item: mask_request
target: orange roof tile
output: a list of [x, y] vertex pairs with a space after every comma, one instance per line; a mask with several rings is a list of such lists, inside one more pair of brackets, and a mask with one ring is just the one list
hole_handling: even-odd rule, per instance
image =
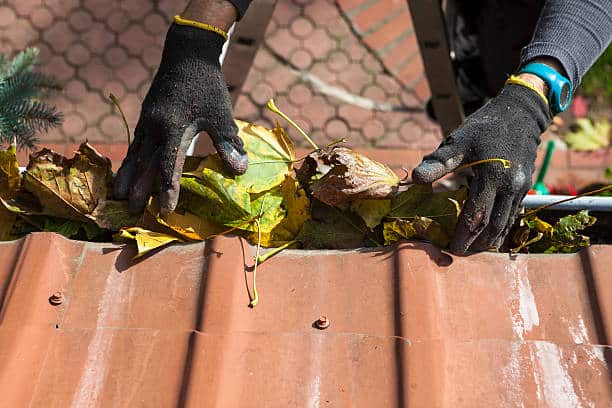
[[[35, 233], [22, 240], [0, 244], [0, 385], [3, 406], [129, 406], [309, 407], [330, 406], [373, 407], [398, 406], [430, 407], [567, 406], [608, 406], [612, 401], [610, 362], [612, 358], [612, 246], [595, 246], [574, 255], [509, 255], [485, 253], [464, 257], [452, 257], [425, 243], [406, 243], [384, 250], [320, 251], [285, 251], [263, 264], [258, 274], [259, 306], [249, 309], [243, 265], [250, 264], [254, 249], [237, 238], [220, 238], [208, 243], [172, 246], [133, 265], [134, 248], [101, 243], [74, 242], [49, 233]], [[331, 325], [322, 331], [312, 325], [321, 314], [327, 316]], [[56, 307], [48, 301], [53, 292], [63, 292]]]

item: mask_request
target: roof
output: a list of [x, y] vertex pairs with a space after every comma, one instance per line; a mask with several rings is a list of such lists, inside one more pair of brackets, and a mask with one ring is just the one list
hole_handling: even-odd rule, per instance
[[[594, 246], [573, 255], [509, 255], [486, 253], [454, 258], [427, 244], [405, 243], [383, 250], [317, 251], [288, 250], [263, 263], [258, 273], [259, 306], [249, 309], [243, 265], [251, 263], [252, 247], [237, 238], [218, 238], [211, 242], [174, 246], [133, 264], [134, 248], [111, 244], [74, 242], [50, 233], [35, 233], [19, 241], [0, 244], [0, 388], [5, 406], [208, 406], [231, 407], [405, 406], [424, 407], [531, 406], [608, 406], [612, 400], [610, 363], [612, 359], [612, 246]], [[326, 330], [318, 330], [312, 323], [322, 314], [332, 322]], [[57, 291], [62, 295], [53, 307], [48, 298]]]

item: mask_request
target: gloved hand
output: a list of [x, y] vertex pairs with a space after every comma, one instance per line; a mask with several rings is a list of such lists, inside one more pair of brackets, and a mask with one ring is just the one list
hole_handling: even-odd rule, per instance
[[237, 175], [245, 172], [248, 164], [242, 141], [237, 135], [238, 129], [233, 119], [230, 97], [220, 68], [219, 59], [224, 40], [219, 34], [188, 26], [173, 24], [168, 31], [159, 69], [143, 102], [140, 117], [135, 130], [135, 137], [120, 168], [114, 184], [114, 194], [117, 199], [129, 199], [130, 212], [142, 213], [159, 174], [160, 208], [162, 215], [172, 211], [177, 205], [180, 186], [180, 179], [186, 152], [191, 142], [199, 131], [207, 131], [217, 151], [230, 172]]
[[493, 162], [477, 165], [472, 168], [475, 175], [470, 184], [469, 195], [459, 219], [454, 237], [450, 245], [452, 251], [462, 253], [468, 250], [485, 250], [493, 247], [499, 248], [518, 214], [522, 200], [530, 188], [537, 148], [540, 141], [540, 135], [548, 126], [552, 120], [547, 104], [535, 91], [519, 85], [507, 84], [499, 94], [466, 119], [464, 123], [449, 135], [433, 153], [424, 157], [422, 163], [412, 171], [413, 180], [418, 183], [430, 183], [461, 166], [481, 159], [501, 158], [511, 161], [511, 167], [506, 170], [500, 162]]

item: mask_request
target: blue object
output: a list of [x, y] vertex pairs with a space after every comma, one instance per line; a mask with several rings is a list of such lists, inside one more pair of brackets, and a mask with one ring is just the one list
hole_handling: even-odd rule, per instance
[[567, 109], [571, 101], [573, 91], [571, 82], [559, 72], [545, 64], [539, 63], [530, 63], [519, 69], [519, 74], [526, 73], [532, 74], [537, 76], [547, 83], [549, 90], [548, 97], [550, 108], [554, 115], [559, 114]]

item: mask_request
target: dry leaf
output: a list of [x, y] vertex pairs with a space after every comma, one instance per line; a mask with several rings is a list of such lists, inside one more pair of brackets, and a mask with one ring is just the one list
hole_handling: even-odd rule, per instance
[[319, 160], [332, 168], [319, 179], [314, 181], [310, 186], [313, 196], [327, 204], [337, 206], [359, 199], [376, 199], [389, 198], [397, 189], [399, 179], [395, 173], [386, 166], [344, 147], [336, 147], [325, 153], [319, 153]]
[[20, 188], [21, 180], [21, 176], [16, 156], [16, 145], [10, 145], [7, 149], [0, 151], [0, 197], [4, 199], [11, 199]]
[[79, 148], [73, 159], [68, 159], [48, 149], [44, 149], [32, 155], [23, 178], [23, 188], [38, 198], [45, 214], [69, 219], [84, 220], [86, 215], [94, 211], [99, 201], [106, 200], [112, 180], [112, 173], [110, 160], [102, 156], [87, 143], [83, 143]]
[[162, 247], [174, 242], [183, 242], [179, 238], [166, 234], [156, 232], [137, 227], [132, 227], [121, 229], [115, 237], [118, 239], [129, 240], [135, 240], [138, 248], [138, 253], [135, 258], [141, 257], [151, 251]]

